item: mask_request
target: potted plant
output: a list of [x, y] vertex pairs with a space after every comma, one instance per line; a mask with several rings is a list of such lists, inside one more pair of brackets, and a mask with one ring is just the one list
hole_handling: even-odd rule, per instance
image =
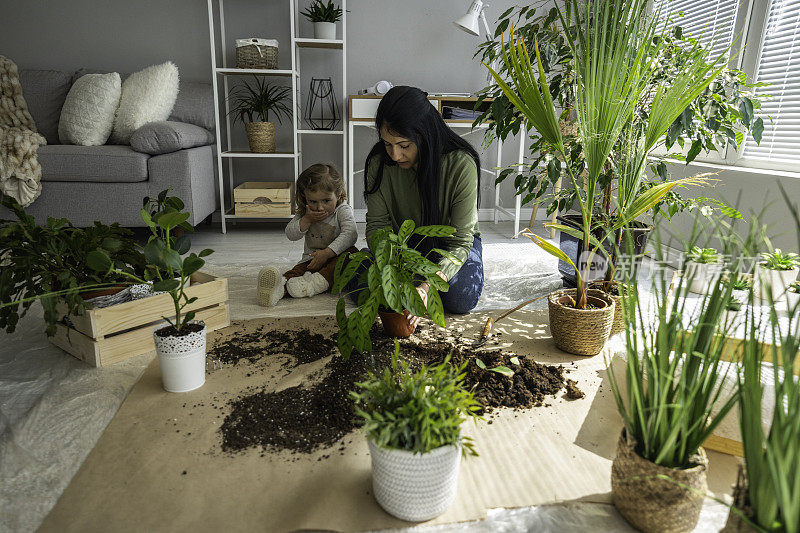
[[[377, 315], [381, 316], [381, 321], [387, 334], [394, 337], [408, 337], [415, 329], [409, 325], [406, 317], [409, 312], [420, 317], [428, 315], [437, 325], [445, 327], [444, 310], [439, 291], [447, 292], [449, 285], [438, 274], [440, 267], [407, 243], [412, 235], [437, 238], [449, 236], [456, 232], [454, 227], [438, 225], [416, 227], [413, 221], [405, 220], [396, 235], [390, 228], [384, 228], [373, 234], [370, 248], [340, 258], [336, 266], [332, 293], [338, 293], [354, 278], [365, 281], [367, 287], [359, 292], [357, 309], [348, 316], [345, 312], [345, 294], [341, 295], [337, 305], [336, 316], [340, 330], [338, 340], [340, 352], [347, 358], [355, 347], [360, 353], [372, 349], [369, 333]], [[414, 285], [420, 282], [428, 282], [433, 290], [428, 291], [427, 306]], [[435, 248], [431, 251], [459, 263], [457, 258], [445, 250]]]
[[681, 278], [671, 292], [663, 275], [653, 283], [651, 305], [635, 283], [630, 283], [629, 294], [623, 300], [626, 319], [630, 325], [626, 330], [626, 360], [623, 373], [617, 370], [609, 363], [607, 368], [611, 389], [624, 423], [611, 473], [612, 499], [619, 512], [636, 528], [645, 532], [690, 531], [697, 523], [707, 487], [706, 480], [707, 458], [701, 446], [736, 403], [736, 395], [723, 395], [726, 373], [719, 364], [729, 343], [726, 339], [730, 324], [722, 318], [731, 289], [717, 282], [702, 302], [696, 314], [686, 308], [690, 279]]
[[356, 413], [363, 421], [363, 428], [367, 436], [372, 465], [374, 496], [383, 509], [394, 516], [409, 521], [429, 520], [444, 512], [455, 499], [461, 455], [477, 455], [470, 438], [462, 435], [461, 425], [469, 417], [476, 419], [480, 406], [472, 393], [463, 386], [465, 363], [459, 366], [452, 365], [448, 356], [441, 364], [430, 367], [422, 366], [418, 372], [412, 372], [406, 362], [399, 360], [399, 347], [396, 340], [391, 368], [378, 375], [370, 372], [364, 381], [357, 383], [358, 390], [350, 393], [356, 404]]
[[100, 272], [115, 272], [140, 283], [152, 282], [152, 290], [168, 292], [173, 301], [175, 313], [172, 317], [163, 317], [169, 325], [156, 328], [153, 333], [164, 389], [170, 392], [186, 392], [200, 387], [205, 383], [206, 327], [202, 321], [194, 322], [195, 311], [184, 312], [184, 308], [196, 301], [196, 297], [189, 298], [185, 292], [192, 274], [198, 271], [205, 263], [204, 257], [212, 253], [211, 249], [205, 249], [198, 254], [189, 253], [191, 243], [185, 228], [190, 213], [183, 211], [184, 205], [180, 198], [167, 196], [167, 191], [163, 191], [156, 200], [145, 199], [141, 214], [143, 220], [150, 230], [151, 235], [143, 250], [147, 262], [146, 279], [117, 270], [104, 250], [94, 250], [87, 259], [90, 266]]
[[0, 220], [0, 266], [0, 328], [12, 334], [18, 322], [26, 313], [35, 300], [41, 300], [46, 324], [46, 334], [51, 337], [56, 331], [56, 324], [67, 314], [82, 315], [87, 305], [86, 299], [102, 295], [98, 291], [120, 291], [125, 287], [126, 276], [116, 272], [98, 273], [87, 264], [87, 254], [96, 249], [103, 249], [117, 270], [132, 274], [143, 274], [146, 260], [134, 241], [132, 231], [115, 224], [108, 226], [98, 222], [86, 228], [76, 228], [65, 219], [48, 218], [44, 225], [38, 225], [12, 197], [4, 196], [1, 204], [14, 214], [18, 220]]
[[715, 248], [701, 248], [697, 246], [693, 246], [687, 254], [685, 271], [687, 278], [691, 280], [689, 287], [690, 291], [696, 293], [705, 293], [721, 275], [723, 270], [723, 257]]
[[800, 281], [796, 281], [789, 286], [786, 294], [788, 306], [791, 308], [797, 307], [800, 302]]
[[785, 253], [780, 249], [776, 248], [773, 252], [765, 252], [761, 254], [763, 261], [756, 266], [756, 276], [759, 286], [759, 297], [766, 301], [768, 292], [772, 299], [777, 301], [783, 298], [790, 284], [797, 280], [800, 269], [800, 256], [795, 253]]
[[340, 20], [342, 16], [342, 11], [340, 7], [333, 4], [332, 0], [328, 0], [327, 4], [320, 0], [312, 0], [311, 4], [301, 14], [314, 24], [314, 39], [336, 40], [336, 22]]
[[[585, 168], [583, 172], [573, 164], [564, 164], [564, 172], [570, 180], [581, 214], [580, 230], [564, 225], [553, 225], [556, 229], [580, 238], [587, 255], [583, 274], [578, 277], [573, 305], [566, 301], [577, 312], [585, 311], [588, 304], [586, 278], [594, 255], [603, 248], [603, 241], [611, 239], [655, 206], [677, 186], [706, 183], [702, 178], [689, 178], [656, 184], [640, 192], [648, 156], [674, 120], [708, 85], [718, 72], [715, 68], [721, 57], [714, 62], [697, 61], [683, 66], [679, 83], [655, 82], [658, 74], [655, 64], [645, 59], [664, 45], [653, 39], [658, 29], [657, 18], [645, 15], [645, 1], [625, 2], [621, 0], [581, 4], [573, 0], [567, 3], [566, 13], [557, 8], [557, 14], [565, 28], [574, 23], [581, 31], [566, 36], [573, 60], [575, 109]], [[489, 67], [492, 76], [512, 105], [516, 107], [550, 150], [559, 156], [555, 161], [570, 161], [538, 48], [535, 44], [536, 67], [532, 63], [525, 43], [514, 35], [512, 30], [508, 44], [501, 47], [509, 81]], [[604, 179], [612, 165], [619, 169], [619, 190], [618, 207], [615, 217], [601, 225], [595, 217], [595, 211], [600, 210]], [[646, 87], [656, 86], [658, 96], [652, 103], [648, 120], [638, 128], [627, 128], [645, 95]], [[558, 249], [535, 235], [530, 236], [535, 242], [552, 253]], [[617, 143], [624, 143], [626, 148], [617, 160], [611, 157]], [[605, 329], [596, 329], [595, 337], [604, 343]], [[599, 227], [603, 228], [604, 239], [597, 239], [593, 232]], [[561, 251], [555, 254], [562, 260], [568, 257]], [[564, 307], [558, 296], [553, 303]], [[620, 71], [620, 65], [630, 66]]]
[[[800, 489], [797, 482], [800, 477], [800, 385], [795, 375], [796, 361], [800, 347], [800, 331], [797, 318], [800, 309], [794, 307], [789, 310], [790, 318], [788, 325], [780, 324], [778, 316], [773, 313], [761, 324], [761, 317], [754, 312], [748, 313], [741, 359], [737, 376], [740, 390], [738, 401], [744, 463], [740, 470], [734, 493], [734, 504], [723, 532], [732, 533], [751, 531], [787, 532], [800, 530]], [[764, 420], [764, 403], [774, 404], [771, 420]], [[765, 398], [765, 384], [770, 382], [773, 398]], [[764, 364], [768, 355], [772, 364]]]
[[[604, 283], [597, 286], [613, 296], [620, 296], [613, 276], [619, 247], [630, 235], [637, 258], [644, 248], [651, 225], [640, 220], [630, 220], [615, 232], [619, 216], [636, 200], [652, 193], [651, 188], [670, 179], [663, 159], [670, 157], [690, 163], [701, 153], [724, 149], [730, 144], [738, 147], [745, 137], [733, 131], [752, 132], [756, 142], [760, 142], [764, 122], [751, 111], [761, 106], [743, 72], [727, 68], [719, 56], [711, 57], [694, 36], [685, 34], [679, 25], [669, 22], [658, 28], [657, 45], [649, 49], [643, 77], [636, 73], [638, 98], [630, 120], [626, 120], [595, 185], [602, 193], [595, 205], [596, 232], [608, 234], [601, 251], [608, 259]], [[525, 164], [508, 167], [499, 174], [498, 181], [513, 177], [517, 194], [523, 197], [522, 204], [547, 202], [547, 216], [556, 211], [565, 213], [578, 203], [580, 192], [590, 190], [585, 171], [588, 158], [583, 146], [584, 132], [568, 126], [580, 119], [576, 106], [580, 106], [586, 78], [581, 75], [584, 65], [573, 43], [589, 29], [582, 18], [549, 7], [539, 11], [535, 3], [508, 8], [498, 19], [495, 35], [480, 45], [475, 55], [489, 66], [508, 52], [502, 35], [510, 26], [528, 51], [537, 48], [543, 77], [551, 96], [563, 111], [559, 117], [564, 146], [563, 152], [554, 149], [550, 140], [535, 128], [531, 132], [530, 158]], [[481, 90], [476, 109], [488, 99], [492, 101], [474, 123], [487, 125], [486, 141], [505, 138], [531, 126], [527, 114], [516, 105], [496, 78], [494, 83]], [[717, 209], [728, 216], [740, 218], [739, 212], [711, 198], [682, 199], [675, 188], [656, 201], [649, 212], [670, 217], [678, 212], [700, 206]], [[562, 249], [579, 265], [584, 249], [581, 237], [561, 230]], [[652, 179], [644, 175], [648, 160], [653, 158], [653, 141], [669, 150], [676, 146], [686, 153], [660, 155], [658, 163], [652, 165]], [[582, 227], [582, 214], [560, 216], [558, 226], [580, 231]], [[512, 87], [519, 73], [505, 62], [501, 62], [497, 75]], [[574, 271], [564, 262], [559, 262], [559, 270], [569, 287], [575, 283]], [[703, 73], [702, 63], [708, 68], [708, 83], [699, 92], [695, 83]], [[675, 84], [669, 100], [653, 98], [658, 92]], [[577, 177], [578, 187], [561, 185], [562, 177], [572, 184], [569, 172]], [[621, 20], [624, 28], [636, 32], [636, 25]], [[645, 39], [632, 39], [634, 45], [647, 44]], [[517, 96], [525, 98], [524, 90], [517, 90]], [[674, 117], [664, 129], [664, 119]]]
[[255, 153], [274, 153], [276, 149], [274, 123], [269, 121], [271, 113], [282, 124], [282, 117], [290, 118], [292, 111], [290, 107], [291, 97], [291, 88], [287, 86], [274, 85], [267, 82], [263, 77], [255, 76], [254, 85], [245, 82], [231, 90], [229, 97], [233, 101], [233, 105], [229, 113], [234, 115], [234, 122], [240, 120], [245, 124], [250, 150]]

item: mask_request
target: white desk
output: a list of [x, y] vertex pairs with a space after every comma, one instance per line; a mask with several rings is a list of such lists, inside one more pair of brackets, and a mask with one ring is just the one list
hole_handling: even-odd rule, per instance
[[[348, 105], [348, 149], [347, 176], [348, 198], [352, 200], [354, 192], [354, 175], [363, 173], [365, 169], [355, 170], [354, 161], [354, 127], [366, 127], [374, 129], [375, 114], [381, 97], [372, 95], [350, 95]], [[498, 223], [501, 213], [514, 219], [514, 239], [520, 229], [521, 197], [515, 194], [515, 206], [513, 212], [501, 205], [500, 194], [500, 184], [495, 184], [495, 190], [493, 210], [493, 223]], [[478, 101], [475, 97], [429, 97], [430, 102], [440, 113], [444, 105]], [[454, 120], [444, 119], [448, 126], [454, 129], [467, 129], [468, 131], [458, 134], [463, 137], [479, 130], [484, 130], [488, 127], [484, 125], [473, 128], [471, 120]], [[496, 164], [492, 169], [482, 168], [482, 172], [488, 173], [496, 179], [502, 170], [502, 140], [496, 139]], [[525, 151], [525, 133], [521, 130], [519, 136], [519, 147], [517, 163], [522, 164]]]

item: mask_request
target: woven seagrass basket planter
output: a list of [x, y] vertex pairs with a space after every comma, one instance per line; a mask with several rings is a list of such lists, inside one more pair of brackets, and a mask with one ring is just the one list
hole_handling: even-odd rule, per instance
[[[624, 429], [618, 442], [616, 457], [612, 463], [611, 479], [613, 503], [622, 516], [634, 527], [646, 533], [679, 533], [693, 530], [698, 521], [707, 489], [707, 472], [708, 460], [703, 448], [699, 449], [697, 455], [692, 458], [692, 467], [684, 469], [663, 467], [643, 458], [635, 451], [633, 443], [629, 442]], [[657, 478], [658, 475], [668, 476], [673, 481]], [[692, 491], [683, 487], [691, 487]]]
[[276, 151], [275, 132], [275, 125], [271, 122], [247, 122], [245, 124], [250, 150], [255, 153], [273, 153]]
[[[614, 302], [614, 317], [610, 334], [611, 337], [625, 330], [624, 312], [623, 311], [622, 296], [607, 292], [604, 291], [606, 295]], [[621, 291], [624, 290], [624, 285], [620, 282], [615, 282], [617, 287], [617, 291]], [[602, 284], [590, 284], [590, 287], [594, 289], [602, 290]]]
[[587, 291], [589, 304], [596, 308], [590, 309], [577, 309], [564, 305], [576, 297], [576, 289], [562, 289], [553, 292], [548, 296], [549, 318], [550, 330], [556, 345], [559, 349], [576, 355], [593, 356], [599, 353], [605, 345], [609, 337], [614, 320], [615, 307], [613, 302], [605, 292], [591, 288]]
[[381, 448], [372, 441], [368, 440], [372, 466], [373, 492], [376, 500], [385, 511], [398, 518], [408, 521], [422, 521], [431, 519], [441, 514], [451, 506], [456, 496], [461, 455], [460, 446], [450, 445], [442, 446], [424, 454], [420, 454], [402, 450]]
[[[734, 487], [733, 498], [733, 505], [746, 515], [749, 519], [753, 514], [749, 504], [748, 487], [746, 476], [744, 470], [744, 466], [740, 463], [737, 478], [737, 482]], [[742, 519], [740, 515], [733, 510], [729, 512], [728, 518], [724, 527], [719, 533], [753, 533], [757, 530]]]

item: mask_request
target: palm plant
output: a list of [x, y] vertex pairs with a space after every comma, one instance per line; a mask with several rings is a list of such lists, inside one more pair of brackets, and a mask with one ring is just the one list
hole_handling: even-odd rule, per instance
[[[617, 218], [604, 228], [606, 235], [614, 235], [658, 204], [670, 191], [679, 186], [704, 184], [706, 180], [695, 176], [659, 184], [639, 193], [647, 156], [672, 123], [720, 71], [713, 69], [723, 58], [710, 63], [695, 62], [680, 66], [682, 72], [670, 85], [660, 84], [655, 92], [650, 117], [643, 128], [626, 130], [645, 91], [655, 81], [659, 68], [658, 53], [664, 42], [654, 38], [662, 28], [657, 14], [646, 15], [646, 0], [615, 0], [580, 3], [576, 0], [568, 0], [564, 8], [557, 10], [563, 27], [577, 26], [576, 35], [566, 34], [575, 64], [575, 110], [586, 163], [586, 174], [582, 193], [575, 172], [566, 164], [566, 173], [576, 191], [581, 214], [581, 231], [557, 223], [553, 227], [583, 240], [584, 250], [591, 250], [586, 266], [588, 270], [593, 255], [603, 244], [591, 234], [598, 225], [593, 219], [598, 199], [598, 184], [609, 167], [618, 165], [610, 156], [623, 131], [627, 131], [626, 145], [628, 149], [619, 168], [621, 197]], [[503, 41], [502, 52], [510, 84], [489, 66], [491, 74], [506, 96], [550, 147], [566, 161], [568, 157], [536, 42], [535, 46], [538, 80], [524, 41], [515, 38], [512, 27], [507, 44]], [[576, 308], [584, 309], [587, 303], [585, 277], [575, 267], [577, 282]], [[545, 249], [563, 259], [567, 256], [533, 234], [532, 239]], [[705, 57], [706, 52], [698, 51], [698, 57]]]
[[269, 122], [270, 112], [274, 115], [278, 122], [282, 123], [282, 117], [291, 118], [291, 108], [286, 102], [291, 100], [291, 87], [270, 84], [262, 77], [254, 76], [255, 80], [254, 86], [247, 82], [232, 89], [228, 98], [234, 100], [234, 105], [228, 113], [234, 115], [234, 121], [241, 120], [244, 124], [246, 116], [248, 122], [253, 122], [254, 116], [262, 122]]

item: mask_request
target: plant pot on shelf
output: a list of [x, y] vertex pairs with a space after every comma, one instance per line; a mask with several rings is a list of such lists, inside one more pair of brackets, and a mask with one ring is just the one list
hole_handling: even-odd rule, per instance
[[796, 292], [790, 288], [786, 293], [787, 304], [789, 308], [793, 308], [799, 304], [800, 304], [800, 292]]
[[275, 125], [271, 122], [247, 122], [245, 125], [249, 144], [251, 152], [258, 153], [273, 153], [276, 151], [275, 132]]
[[415, 327], [410, 325], [407, 318], [409, 312], [405, 311], [402, 314], [391, 311], [387, 311], [379, 310], [379, 315], [385, 331], [388, 336], [398, 338], [406, 338], [413, 334]]
[[205, 383], [206, 365], [206, 326], [203, 321], [187, 323], [184, 327], [191, 328], [189, 332], [180, 336], [170, 335], [162, 336], [164, 331], [173, 327], [161, 328], [153, 332], [153, 333], [164, 389], [169, 392], [187, 392], [201, 387]]
[[[707, 489], [707, 472], [708, 460], [704, 450], [700, 448], [697, 455], [693, 457], [691, 468], [670, 468], [658, 465], [640, 456], [635, 450], [634, 444], [628, 441], [624, 428], [618, 442], [616, 457], [612, 463], [611, 477], [612, 495], [613, 503], [622, 516], [634, 527], [646, 533], [653, 532], [678, 532], [691, 531], [697, 524]], [[660, 475], [668, 476], [672, 481], [654, 477]], [[691, 487], [692, 491], [683, 487]]]
[[778, 301], [785, 297], [788, 287], [797, 279], [800, 269], [796, 268], [789, 270], [775, 270], [766, 268], [761, 264], [757, 264], [756, 269], [755, 282], [758, 288], [757, 296], [763, 300], [767, 300], [770, 289], [773, 301]]
[[332, 22], [314, 22], [314, 39], [335, 40], [336, 38], [336, 24]]
[[[640, 262], [640, 258], [646, 247], [648, 234], [653, 228], [640, 222], [635, 222], [633, 227], [627, 229], [626, 234], [630, 235], [633, 246], [633, 253], [637, 257], [636, 262]], [[582, 240], [566, 233], [561, 231], [559, 238], [559, 248], [579, 267], [583, 267], [578, 262], [584, 252]], [[564, 282], [565, 287], [575, 287], [576, 281], [574, 269], [567, 262], [559, 260], [558, 269]], [[582, 220], [581, 215], [564, 215], [557, 217], [557, 221], [575, 229], [582, 230]], [[604, 271], [590, 271], [586, 281], [602, 279], [605, 273]], [[592, 233], [598, 240], [605, 235], [601, 228]], [[604, 257], [607, 250], [598, 252]]]
[[442, 446], [427, 453], [420, 454], [404, 450], [381, 448], [371, 440], [368, 440], [372, 467], [373, 491], [376, 500], [385, 511], [394, 516], [407, 521], [422, 521], [431, 519], [441, 514], [450, 507], [456, 495], [461, 454], [460, 447], [453, 445]]
[[721, 276], [724, 266], [719, 263], [697, 263], [689, 260], [686, 265], [686, 279], [689, 284], [689, 291], [698, 294], [704, 294], [710, 291], [715, 280]]
[[549, 318], [550, 330], [556, 345], [559, 349], [575, 355], [594, 356], [602, 350], [608, 340], [614, 320], [615, 304], [607, 294], [602, 291], [594, 289], [588, 289], [588, 303], [594, 308], [590, 309], [575, 309], [568, 304], [576, 298], [577, 289], [562, 289], [553, 292], [548, 296]]

